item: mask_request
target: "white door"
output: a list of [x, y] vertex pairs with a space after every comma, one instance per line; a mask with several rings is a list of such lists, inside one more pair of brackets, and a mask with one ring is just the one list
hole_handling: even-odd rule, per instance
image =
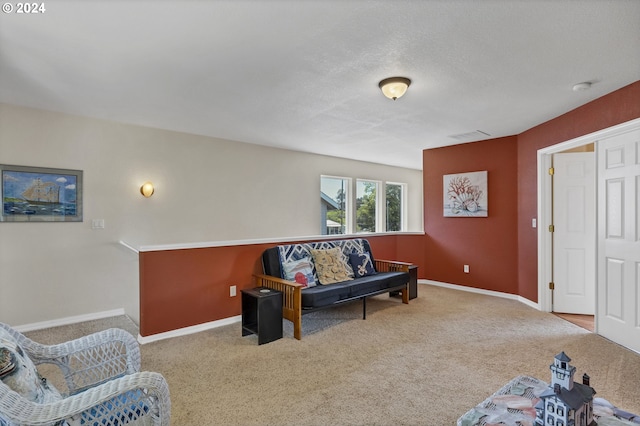
[[553, 154], [554, 173], [553, 178], [553, 223], [554, 227], [553, 242], [553, 280], [555, 287], [553, 295], [553, 312], [594, 315], [596, 289], [595, 283], [596, 269], [595, 265], [596, 253], [595, 180], [595, 153], [591, 152]]
[[640, 353], [640, 130], [636, 130], [598, 141], [598, 279], [596, 327], [600, 335]]

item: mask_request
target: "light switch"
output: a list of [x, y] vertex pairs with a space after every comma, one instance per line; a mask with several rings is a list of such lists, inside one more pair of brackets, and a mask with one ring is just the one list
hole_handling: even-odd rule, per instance
[[105, 223], [104, 219], [92, 219], [92, 229], [104, 229], [105, 227]]
[[532, 220], [532, 228], [536, 228], [537, 226], [537, 220], [538, 219], [534, 218]]

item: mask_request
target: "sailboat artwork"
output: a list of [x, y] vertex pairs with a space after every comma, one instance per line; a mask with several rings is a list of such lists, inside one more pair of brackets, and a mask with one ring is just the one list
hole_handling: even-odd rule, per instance
[[38, 204], [48, 204], [52, 203], [59, 204], [60, 186], [51, 182], [42, 182], [41, 178], [36, 178], [26, 191], [23, 192], [24, 199], [30, 202]]
[[2, 174], [2, 195], [3, 205], [1, 221], [82, 221], [81, 210], [81, 189], [82, 171], [37, 168], [20, 166], [0, 166]]

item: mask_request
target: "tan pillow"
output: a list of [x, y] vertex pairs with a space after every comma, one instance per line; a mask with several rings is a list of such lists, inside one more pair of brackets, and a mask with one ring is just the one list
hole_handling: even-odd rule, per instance
[[348, 267], [343, 260], [341, 249], [338, 247], [324, 250], [317, 250], [311, 249], [310, 251], [314, 261], [319, 283], [325, 285], [344, 281], [353, 280]]

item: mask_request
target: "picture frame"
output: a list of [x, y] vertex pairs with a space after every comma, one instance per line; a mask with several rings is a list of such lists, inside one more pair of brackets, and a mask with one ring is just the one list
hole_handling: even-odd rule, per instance
[[0, 175], [2, 179], [0, 190], [0, 199], [2, 199], [2, 208], [0, 212], [0, 222], [83, 222], [83, 171], [76, 170], [12, 165], [0, 165]]
[[461, 173], [446, 175], [443, 176], [443, 195], [444, 217], [488, 217], [488, 171], [479, 171], [477, 172]]

